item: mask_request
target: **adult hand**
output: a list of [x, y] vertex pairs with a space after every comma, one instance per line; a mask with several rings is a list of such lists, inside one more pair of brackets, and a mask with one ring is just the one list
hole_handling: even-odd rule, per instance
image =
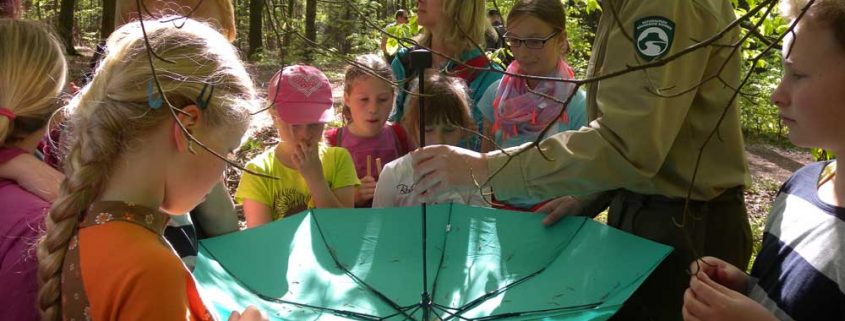
[[553, 225], [562, 218], [566, 216], [573, 216], [578, 215], [581, 209], [581, 202], [576, 198], [572, 196], [562, 196], [546, 203], [535, 211], [537, 213], [545, 213], [546, 215], [542, 222], [543, 225], [549, 226]]
[[362, 205], [368, 201], [372, 200], [374, 195], [377, 183], [375, 179], [371, 176], [366, 176], [360, 179], [361, 184], [356, 190], [355, 196], [355, 200], [356, 204]]
[[710, 320], [727, 321], [774, 321], [778, 319], [760, 304], [744, 295], [719, 284], [708, 277], [706, 273], [699, 273], [691, 278], [690, 286], [684, 294], [684, 304], [682, 310], [682, 315], [686, 321], [706, 321]]
[[488, 168], [485, 154], [452, 146], [442, 145], [426, 146], [412, 153], [415, 185], [412, 196], [425, 201], [429, 201], [438, 195], [451, 191], [477, 191], [476, 183], [483, 184], [488, 178]]
[[291, 159], [295, 168], [301, 173], [304, 178], [309, 179], [317, 179], [322, 180], [323, 176], [322, 165], [319, 156], [319, 151], [318, 144], [311, 144], [299, 143], [293, 153]]
[[699, 273], [704, 273], [712, 280], [721, 285], [738, 292], [743, 293], [747, 293], [747, 287], [748, 275], [743, 271], [733, 265], [718, 258], [707, 256], [691, 263], [690, 270], [694, 276]]
[[255, 307], [250, 305], [245, 309], [243, 313], [240, 313], [234, 310], [227, 321], [269, 321], [268, 317], [260, 311]]

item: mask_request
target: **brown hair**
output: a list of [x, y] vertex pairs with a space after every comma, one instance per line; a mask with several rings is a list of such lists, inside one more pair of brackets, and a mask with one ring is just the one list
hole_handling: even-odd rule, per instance
[[[816, 0], [802, 19], [802, 22], [813, 24], [817, 26], [830, 28], [841, 48], [845, 51], [845, 0]], [[807, 4], [809, 0], [784, 0], [781, 4], [781, 12], [784, 17], [790, 20], [797, 19], [803, 9]]]
[[[395, 77], [389, 65], [380, 57], [374, 54], [359, 55], [355, 60], [355, 64], [351, 64], [345, 69], [344, 80], [344, 93], [350, 94], [355, 81], [364, 77], [372, 77], [376, 76], [390, 81], [395, 83]], [[351, 113], [347, 105], [343, 103], [342, 112], [343, 119], [347, 123], [352, 123]], [[392, 87], [392, 84], [386, 82], [385, 85]]]
[[[425, 77], [425, 114], [424, 124], [428, 126], [439, 124], [447, 124], [457, 127], [475, 130], [475, 124], [470, 115], [468, 90], [463, 79], [443, 75], [437, 72], [433, 72]], [[413, 95], [407, 100], [404, 114], [400, 122], [415, 142], [419, 143], [419, 95]], [[416, 81], [412, 85], [411, 93], [419, 94], [419, 87]]]
[[[558, 37], [562, 36], [566, 37], [566, 17], [565, 8], [560, 0], [518, 0], [512, 8], [507, 17], [507, 22], [509, 23], [516, 19], [526, 16], [530, 16], [539, 19], [547, 24], [556, 31], [560, 31]], [[566, 42], [567, 52], [569, 47], [568, 37]]]
[[77, 233], [79, 218], [102, 193], [111, 172], [122, 153], [151, 131], [173, 117], [168, 107], [154, 109], [150, 107], [147, 89], [153, 78], [146, 44], [163, 59], [152, 59], [164, 95], [176, 108], [195, 103], [206, 86], [213, 86], [213, 96], [203, 110], [204, 122], [215, 131], [242, 134], [246, 129], [249, 119], [248, 109], [254, 106], [255, 92], [252, 82], [237, 56], [235, 48], [220, 34], [206, 24], [187, 19], [182, 27], [156, 21], [146, 23], [146, 40], [138, 22], [127, 24], [114, 32], [107, 41], [108, 53], [98, 68], [94, 77], [73, 99], [67, 107], [71, 132], [66, 135], [70, 147], [64, 162], [65, 179], [62, 184], [59, 196], [53, 204], [45, 220], [47, 231], [37, 246], [39, 282], [38, 305], [43, 321], [61, 320], [61, 279], [64, 258], [71, 238]]

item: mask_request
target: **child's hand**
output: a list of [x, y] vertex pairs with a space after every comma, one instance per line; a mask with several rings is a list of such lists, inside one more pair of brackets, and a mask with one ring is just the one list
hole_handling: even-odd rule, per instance
[[705, 321], [709, 320], [730, 321], [736, 320], [738, 321], [777, 320], [775, 316], [761, 305], [747, 296], [723, 286], [710, 279], [706, 273], [699, 273], [691, 278], [690, 286], [684, 294], [684, 304], [681, 312], [686, 321]]
[[706, 256], [697, 261], [692, 262], [690, 270], [694, 276], [700, 272], [705, 274], [713, 281], [734, 291], [745, 293], [747, 292], [747, 287], [748, 275], [743, 271], [729, 263], [715, 257]]
[[365, 176], [364, 178], [361, 178], [361, 184], [356, 190], [355, 197], [355, 201], [357, 205], [362, 205], [369, 201], [373, 199], [377, 182], [373, 177], [369, 176]]
[[323, 176], [322, 165], [319, 156], [318, 144], [314, 144], [312, 145], [303, 143], [299, 143], [292, 156], [292, 160], [295, 167], [302, 175], [305, 179], [323, 180]]
[[243, 313], [240, 313], [236, 311], [233, 311], [228, 320], [231, 321], [269, 321], [268, 317], [262, 312], [255, 307], [250, 305], [245, 309]]

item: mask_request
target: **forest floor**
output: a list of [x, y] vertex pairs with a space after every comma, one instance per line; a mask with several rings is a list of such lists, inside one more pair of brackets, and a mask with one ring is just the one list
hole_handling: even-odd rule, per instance
[[[752, 176], [752, 186], [745, 191], [746, 203], [755, 241], [754, 252], [758, 251], [767, 214], [781, 184], [796, 170], [812, 161], [812, 157], [808, 150], [792, 147], [786, 143], [771, 143], [771, 139], [746, 138], [746, 155]], [[277, 134], [265, 112], [256, 116], [240, 150], [236, 153], [238, 162], [243, 165], [250, 159], [278, 143]], [[256, 83], [258, 92], [263, 96], [266, 91], [266, 83], [278, 69], [274, 66], [249, 64], [246, 68]], [[339, 107], [342, 96], [342, 85], [343, 65], [326, 65], [323, 70], [329, 78], [332, 84], [335, 103]], [[90, 60], [91, 49], [81, 48], [82, 57], [69, 57], [71, 70], [70, 80], [77, 80], [87, 67]], [[240, 176], [240, 171], [230, 166], [226, 173], [226, 180], [229, 190], [233, 193]]]

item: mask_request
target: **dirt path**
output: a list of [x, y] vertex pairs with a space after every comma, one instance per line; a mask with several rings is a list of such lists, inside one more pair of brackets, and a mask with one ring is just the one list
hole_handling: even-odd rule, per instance
[[746, 147], [746, 154], [752, 178], [752, 186], [745, 193], [746, 207], [748, 211], [752, 234], [755, 254], [759, 249], [767, 216], [780, 185], [788, 179], [794, 171], [813, 161], [809, 152], [805, 150], [780, 148], [768, 144], [750, 143]]

